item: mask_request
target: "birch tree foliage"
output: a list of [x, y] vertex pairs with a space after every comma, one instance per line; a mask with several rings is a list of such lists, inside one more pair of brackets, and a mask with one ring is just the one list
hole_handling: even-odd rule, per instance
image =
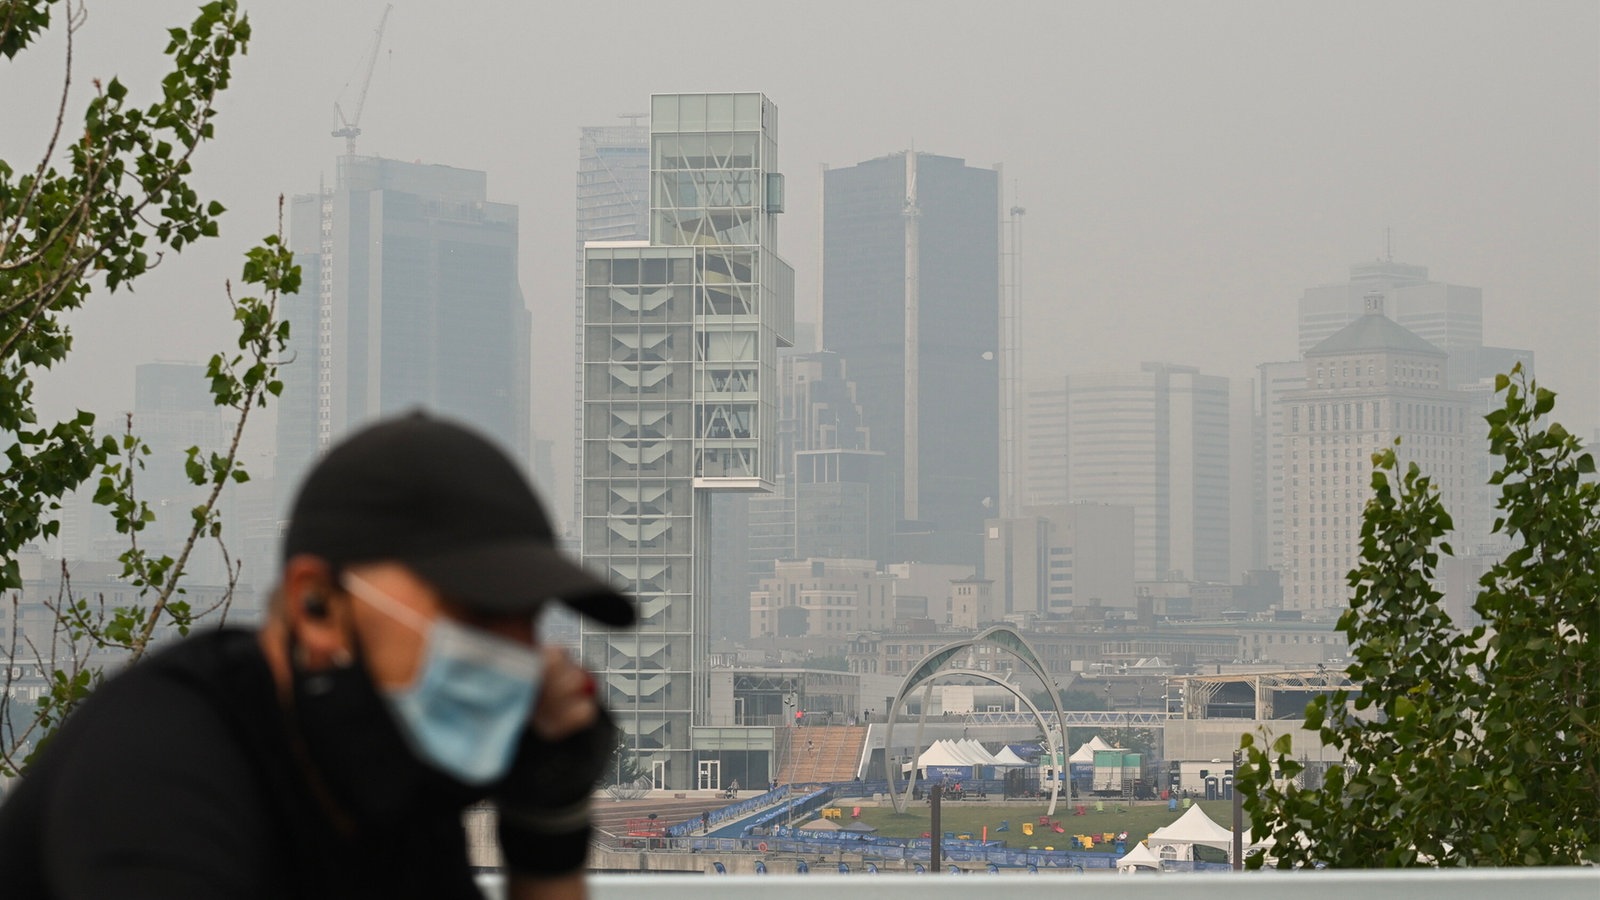
[[[234, 297], [231, 285], [222, 290], [237, 330], [237, 346], [212, 357], [206, 370], [213, 401], [236, 417], [230, 447], [189, 450], [185, 471], [207, 498], [190, 510], [190, 536], [174, 556], [142, 548], [138, 535], [155, 517], [135, 489], [148, 452], [130, 419], [113, 432], [101, 431], [92, 413], [81, 410], [59, 421], [42, 421], [33, 397], [36, 378], [72, 353], [72, 337], [62, 318], [98, 296], [123, 290], [197, 240], [217, 237], [221, 203], [201, 197], [191, 183], [195, 153], [213, 137], [217, 100], [230, 83], [233, 63], [247, 51], [251, 27], [234, 0], [217, 0], [199, 6], [190, 24], [168, 30], [167, 72], [157, 85], [140, 87], [156, 99], [139, 105], [121, 79], [94, 79], [86, 106], [72, 108], [77, 33], [89, 22], [89, 5], [71, 0], [0, 0], [0, 80], [10, 75], [4, 65], [23, 52], [38, 52], [45, 33], [58, 32], [64, 49], [54, 123], [39, 135], [37, 156], [23, 162], [0, 159], [0, 519], [0, 584], [9, 612], [0, 687], [0, 774], [14, 774], [101, 675], [88, 658], [98, 652], [136, 661], [164, 628], [183, 633], [210, 614], [223, 613], [238, 571], [231, 560], [229, 592], [216, 608], [195, 611], [183, 598], [182, 578], [189, 555], [199, 541], [223, 541], [217, 503], [224, 485], [249, 479], [238, 463], [239, 442], [250, 413], [282, 390], [275, 367], [289, 334], [275, 307], [279, 293], [297, 291], [300, 274], [278, 231], [246, 254], [241, 281], [261, 288], [261, 297]], [[137, 590], [137, 602], [116, 608], [72, 592], [70, 570], [64, 565], [47, 633], [20, 627], [18, 555], [26, 546], [59, 536], [61, 500], [86, 485], [129, 541], [120, 557], [123, 581]], [[49, 689], [33, 703], [21, 702], [17, 686], [41, 679]]]
[[1249, 865], [1357, 867], [1563, 865], [1600, 861], [1600, 492], [1593, 456], [1551, 416], [1557, 396], [1528, 379], [1519, 366], [1495, 381], [1502, 405], [1487, 416], [1490, 450], [1499, 462], [1489, 482], [1500, 490], [1494, 527], [1514, 548], [1482, 577], [1473, 607], [1482, 624], [1463, 629], [1445, 613], [1436, 575], [1451, 521], [1432, 482], [1413, 464], [1402, 467], [1392, 449], [1374, 456], [1373, 495], [1363, 515], [1361, 563], [1349, 574], [1352, 602], [1337, 624], [1351, 646], [1350, 679], [1359, 687], [1319, 697], [1307, 707], [1305, 727], [1346, 757], [1317, 790], [1293, 784], [1302, 767], [1293, 757], [1291, 734], [1261, 748], [1248, 734], [1239, 782], [1256, 840], [1270, 836], [1272, 849], [1247, 861]]

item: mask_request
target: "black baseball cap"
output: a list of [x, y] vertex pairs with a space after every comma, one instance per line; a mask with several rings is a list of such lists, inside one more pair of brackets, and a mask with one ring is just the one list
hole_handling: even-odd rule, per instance
[[492, 614], [535, 613], [547, 600], [558, 600], [583, 615], [612, 626], [630, 625], [635, 618], [632, 602], [605, 582], [581, 568], [556, 547], [552, 527], [530, 484], [506, 455], [482, 435], [466, 427], [418, 412], [369, 425], [333, 447], [306, 476], [293, 505], [283, 550], [285, 560], [299, 554], [313, 554], [337, 569], [359, 562], [392, 561], [403, 563], [449, 598], [472, 610]]

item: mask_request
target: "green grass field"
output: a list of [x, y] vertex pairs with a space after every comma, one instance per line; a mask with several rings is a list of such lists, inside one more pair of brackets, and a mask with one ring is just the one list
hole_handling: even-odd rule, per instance
[[[980, 838], [986, 825], [990, 840], [1004, 840], [1011, 848], [1052, 847], [1058, 850], [1071, 848], [1071, 835], [1129, 832], [1129, 847], [1157, 828], [1169, 824], [1181, 815], [1183, 810], [1169, 811], [1166, 802], [1137, 803], [1130, 807], [1106, 803], [1104, 811], [1097, 812], [1091, 801], [1084, 816], [1075, 816], [1071, 807], [1059, 803], [1054, 819], [1066, 829], [1064, 835], [1036, 825], [1048, 806], [1045, 801], [969, 801], [942, 805], [941, 830]], [[931, 813], [927, 801], [914, 801], [905, 814], [899, 814], [887, 803], [881, 807], [862, 807], [860, 820], [877, 828], [880, 836], [914, 838], [930, 830]], [[1200, 801], [1201, 805], [1208, 816], [1224, 827], [1231, 827], [1232, 806], [1230, 801]], [[843, 807], [846, 823], [853, 804], [844, 799], [836, 805]], [[1035, 835], [1025, 835], [1021, 826], [1026, 822], [1035, 823]], [[996, 832], [1003, 821], [1010, 821], [1009, 832]]]

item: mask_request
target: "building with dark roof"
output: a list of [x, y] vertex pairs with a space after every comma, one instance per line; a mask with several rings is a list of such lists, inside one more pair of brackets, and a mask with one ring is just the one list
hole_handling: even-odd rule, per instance
[[1413, 461], [1435, 481], [1447, 510], [1466, 507], [1469, 438], [1477, 439], [1477, 425], [1470, 422], [1468, 395], [1448, 387], [1446, 352], [1385, 316], [1383, 293], [1368, 294], [1364, 314], [1305, 352], [1306, 387], [1282, 394], [1287, 419], [1284, 446], [1284, 608], [1315, 618], [1333, 618], [1348, 605], [1350, 589], [1346, 575], [1359, 561], [1362, 513], [1370, 492], [1371, 457], [1393, 446], [1403, 466]]
[[1348, 325], [1363, 318], [1364, 297], [1372, 293], [1382, 293], [1387, 317], [1447, 355], [1445, 384], [1459, 390], [1507, 372], [1518, 361], [1531, 371], [1533, 353], [1529, 350], [1484, 345], [1482, 289], [1430, 280], [1428, 267], [1383, 259], [1351, 266], [1349, 281], [1306, 289], [1299, 302], [1298, 319], [1299, 347], [1304, 354]]

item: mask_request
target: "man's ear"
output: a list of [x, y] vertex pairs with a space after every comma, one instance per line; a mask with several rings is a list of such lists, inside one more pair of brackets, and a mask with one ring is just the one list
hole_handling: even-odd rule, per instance
[[287, 561], [284, 572], [284, 612], [287, 625], [303, 658], [300, 662], [315, 670], [347, 662], [350, 657], [346, 604], [336, 601], [343, 596], [334, 579], [332, 567], [323, 559], [309, 554], [300, 554]]

